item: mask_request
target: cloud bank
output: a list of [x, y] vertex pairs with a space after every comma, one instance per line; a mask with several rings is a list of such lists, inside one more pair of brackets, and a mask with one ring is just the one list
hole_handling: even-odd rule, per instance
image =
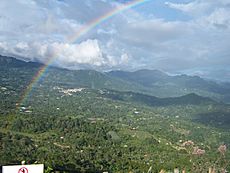
[[[97, 1], [87, 0], [81, 2], [73, 0], [42, 0], [38, 1], [32, 0], [2, 0], [0, 4], [0, 54], [13, 56], [28, 61], [35, 61], [46, 63], [53, 57], [52, 64], [62, 67], [74, 69], [85, 68], [92, 68], [100, 70], [112, 70], [116, 69], [131, 70], [146, 68], [159, 69], [174, 73], [183, 72], [187, 72], [197, 74], [197, 71], [205, 77], [212, 77], [215, 71], [226, 73], [226, 66], [230, 65], [229, 57], [230, 55], [230, 4], [228, 0], [212, 1], [214, 0], [195, 0], [188, 2], [186, 1], [178, 3], [174, 1], [149, 1], [141, 5], [118, 14], [94, 27], [79, 38], [72, 40], [71, 37], [90, 22], [112, 10], [112, 9], [129, 1], [120, 0], [116, 1], [100, 0]], [[156, 12], [162, 10], [164, 13]]]

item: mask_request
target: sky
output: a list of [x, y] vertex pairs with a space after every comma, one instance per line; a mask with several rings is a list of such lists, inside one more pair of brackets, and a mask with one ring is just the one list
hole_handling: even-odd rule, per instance
[[104, 71], [115, 70], [124, 70], [131, 71], [141, 69], [158, 69], [173, 74], [179, 74], [183, 73], [191, 75], [197, 75], [207, 78], [230, 81], [230, 0], [148, 0], [138, 5], [123, 11], [105, 20], [89, 30], [76, 39], [73, 39], [76, 34], [89, 23], [115, 9], [133, 0], [9, 0], [1, 0], [0, 5], [0, 55], [11, 56], [27, 61], [32, 61], [46, 63], [52, 58], [51, 65], [72, 69], [92, 69]]

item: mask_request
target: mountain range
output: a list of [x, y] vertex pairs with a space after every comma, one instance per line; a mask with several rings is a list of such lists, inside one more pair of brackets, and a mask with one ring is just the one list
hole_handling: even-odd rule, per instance
[[[142, 94], [164, 98], [171, 97], [177, 97], [193, 93], [204, 97], [208, 97], [218, 101], [229, 103], [230, 101], [230, 85], [227, 83], [217, 83], [217, 82], [204, 79], [198, 76], [178, 75], [172, 76], [158, 70], [149, 70], [145, 69], [132, 72], [122, 71], [99, 72], [92, 70], [73, 70], [63, 69], [55, 67], [49, 67], [43, 75], [42, 80], [45, 82], [62, 85], [65, 86], [74, 87], [78, 86], [91, 88], [96, 89], [101, 89], [105, 88], [118, 91], [139, 93]], [[12, 73], [14, 76], [24, 71], [27, 76], [26, 78], [28, 84], [30, 81], [37, 72], [42, 65], [42, 64], [34, 62], [27, 62], [16, 59], [16, 58], [0, 56], [1, 75]], [[3, 80], [5, 76], [1, 76], [1, 80]]]

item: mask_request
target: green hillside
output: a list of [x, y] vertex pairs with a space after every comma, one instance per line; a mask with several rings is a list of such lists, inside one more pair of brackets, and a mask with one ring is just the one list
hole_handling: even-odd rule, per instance
[[[224, 168], [230, 169], [229, 164], [230, 155], [228, 149], [224, 155], [217, 150], [221, 144], [230, 145], [230, 130], [229, 121], [230, 109], [229, 105], [214, 101], [208, 98], [192, 94], [171, 98], [160, 98], [149, 95], [124, 91], [136, 86], [132, 83], [123, 81], [95, 71], [87, 70], [73, 71], [51, 67], [33, 88], [24, 100], [20, 102], [22, 93], [37, 71], [40, 64], [25, 68], [27, 63], [13, 60], [9, 62], [1, 63], [0, 76], [0, 165], [19, 164], [23, 159], [28, 163], [44, 163], [46, 168], [51, 168], [56, 171], [69, 172], [146, 172], [152, 167], [152, 172], [160, 172], [161, 169], [172, 170], [176, 167], [193, 172], [205, 172], [211, 166], [215, 166], [217, 170]], [[196, 155], [195, 146], [206, 153]], [[191, 140], [193, 145], [188, 146], [184, 144]], [[23, 63], [18, 66], [13, 64]], [[119, 87], [119, 91], [114, 89]]]
[[229, 95], [230, 91], [229, 84], [217, 83], [213, 81], [203, 79], [197, 76], [179, 75], [171, 76], [167, 74], [157, 70], [141, 70], [132, 72], [118, 71], [112, 71], [108, 73], [108, 75], [131, 82], [136, 83], [145, 87], [149, 88], [149, 94], [156, 96], [163, 97], [172, 97], [179, 96], [191, 93], [196, 93], [196, 94], [212, 98], [221, 101], [229, 102]]

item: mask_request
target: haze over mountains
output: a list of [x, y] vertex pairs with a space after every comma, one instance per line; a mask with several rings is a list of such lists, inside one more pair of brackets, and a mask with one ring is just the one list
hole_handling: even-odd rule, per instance
[[157, 89], [159, 90], [154, 93], [157, 95], [161, 97], [165, 97], [170, 96], [168, 97], [181, 95], [189, 93], [196, 93], [200, 95], [207, 96], [218, 99], [228, 101], [229, 99], [230, 86], [226, 83], [218, 83], [214, 81], [204, 79], [198, 76], [192, 76], [184, 75], [186, 74], [180, 75], [170, 76], [163, 72], [156, 70], [140, 70], [135, 72], [115, 71], [109, 72], [109, 75], [131, 82], [138, 84], [139, 84], [150, 89]]
[[[201, 96], [208, 97], [218, 101], [222, 101], [228, 103], [230, 100], [230, 88], [228, 83], [216, 83], [218, 82], [203, 79], [198, 76], [179, 75], [173, 76], [168, 75], [162, 71], [156, 70], [145, 70], [147, 69], [131, 72], [122, 71], [100, 72], [92, 70], [70, 70], [53, 67], [49, 67], [48, 72], [44, 74], [44, 79], [54, 82], [71, 86], [83, 86], [97, 89], [104, 88], [121, 91], [130, 91], [160, 97], [175, 97], [182, 96], [187, 94], [194, 93]], [[2, 69], [8, 70], [11, 68], [16, 68], [28, 71], [28, 74], [31, 69], [31, 77], [36, 74], [36, 70], [43, 65], [35, 62], [25, 62], [14, 58], [1, 56], [0, 59], [0, 65]]]

